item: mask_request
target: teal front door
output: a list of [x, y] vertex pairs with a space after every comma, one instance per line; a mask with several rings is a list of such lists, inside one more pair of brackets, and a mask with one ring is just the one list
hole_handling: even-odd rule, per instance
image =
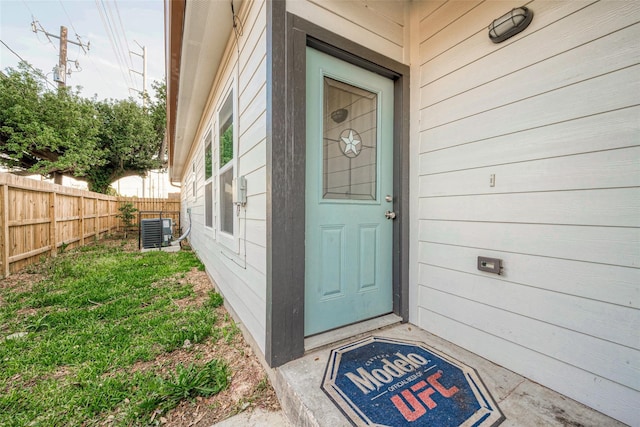
[[307, 48], [306, 100], [305, 297], [305, 337], [392, 312], [393, 308], [392, 288], [393, 212], [393, 81], [311, 48]]

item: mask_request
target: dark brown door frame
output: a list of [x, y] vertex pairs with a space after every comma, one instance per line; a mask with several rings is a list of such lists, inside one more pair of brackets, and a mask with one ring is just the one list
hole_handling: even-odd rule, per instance
[[310, 46], [343, 60], [394, 80], [394, 210], [399, 216], [394, 222], [393, 261], [393, 312], [408, 321], [409, 211], [409, 67], [362, 46], [287, 12], [285, 2], [281, 0], [267, 0], [267, 231], [267, 272], [265, 357], [269, 366], [276, 367], [304, 355], [305, 206], [305, 153], [306, 137], [305, 124], [306, 47]]

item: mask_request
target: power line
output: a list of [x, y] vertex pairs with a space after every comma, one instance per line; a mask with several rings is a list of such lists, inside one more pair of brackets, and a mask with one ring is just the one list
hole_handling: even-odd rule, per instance
[[[120, 54], [124, 63], [125, 67], [131, 68], [133, 64], [128, 50], [128, 43], [126, 39], [126, 35], [123, 28], [119, 27], [115, 15], [111, 6], [113, 4], [115, 9], [119, 13], [115, 0], [111, 2], [107, 0], [106, 5], [107, 3], [108, 12], [111, 24], [112, 24], [113, 34], [116, 41], [116, 44], [120, 50]], [[129, 74], [129, 76], [130, 80], [133, 85], [135, 83]], [[106, 0], [100, 0], [104, 3]], [[122, 39], [124, 38], [124, 44]], [[125, 44], [127, 47], [125, 50]]]
[[101, 0], [101, 2], [105, 8], [107, 18], [114, 41], [122, 60], [125, 67], [130, 67], [131, 63], [127, 63], [127, 55], [124, 50], [116, 22], [111, 7], [111, 2], [106, 1], [106, 8], [105, 5], [105, 0]]
[[[71, 73], [67, 71], [67, 49], [68, 43], [74, 44], [80, 47], [86, 53], [89, 48], [89, 44], [86, 45], [86, 51], [85, 46], [80, 40], [80, 43], [68, 40], [67, 33], [68, 35], [67, 27], [63, 26], [60, 27], [60, 35], [50, 34], [40, 25], [40, 29], [35, 28], [35, 22], [32, 22], [32, 27], [34, 32], [41, 31], [48, 37], [58, 38], [60, 41], [59, 62], [57, 67], [54, 67], [54, 80], [57, 81], [60, 86], [65, 86], [66, 82], [66, 75]], [[76, 69], [80, 69], [77, 61], [75, 61], [76, 65]]]
[[106, 13], [106, 9], [103, 3], [101, 9], [101, 4], [102, 0], [95, 0], [96, 5], [100, 14], [101, 19], [113, 51], [124, 81], [127, 86], [129, 86], [127, 79], [126, 73], [124, 71], [125, 67], [123, 66], [121, 57], [119, 55], [115, 45], [110, 27], [107, 21]]
[[[116, 54], [119, 55], [123, 68], [127, 70], [131, 68], [132, 64], [131, 58], [125, 50], [121, 38], [121, 30], [119, 30], [113, 11], [111, 7], [111, 3], [109, 0], [101, 0], [105, 13], [111, 34], [114, 41], [114, 45], [117, 51]], [[135, 84], [131, 74], [123, 71], [128, 79], [129, 85], [134, 86]], [[126, 61], [128, 57], [130, 61]], [[126, 40], [126, 34], [125, 36], [125, 42]]]
[[[32, 15], [32, 22], [31, 24], [32, 30], [36, 35], [41, 44], [45, 44], [47, 42], [41, 42], [38, 35], [38, 31], [40, 31], [45, 34], [46, 38], [56, 52], [58, 50], [55, 45], [52, 41], [50, 37], [50, 34], [46, 32], [46, 31], [42, 26], [40, 22]], [[36, 27], [36, 23], [37, 25], [39, 28]]]
[[77, 37], [78, 35], [78, 33], [74, 26], [72, 21], [63, 3], [62, 4], [62, 0], [59, 0], [59, 2], [64, 12], [68, 19], [71, 26], [71, 27], [76, 35]]
[[[60, 5], [62, 8], [74, 32], [75, 36], [78, 41], [78, 52], [76, 53], [80, 54], [80, 50], [82, 50], [86, 55], [89, 48], [89, 41], [87, 44], [87, 50], [85, 50], [82, 40], [78, 32], [73, 24], [73, 22], [64, 5], [62, 1], [63, 0], [59, 0]], [[73, 61], [75, 62], [76, 70], [78, 70], [83, 71], [81, 70], [83, 69], [79, 68], [78, 62], [77, 60]]]
[[131, 66], [133, 67], [133, 62], [131, 56], [131, 52], [126, 35], [126, 30], [122, 21], [117, 1], [113, 0], [113, 1], [117, 14], [120, 25], [121, 30], [125, 41], [126, 48], [129, 53], [129, 58]]
[[12, 53], [17, 57], [24, 63], [40, 77], [49, 85], [53, 88], [56, 89], [56, 88], [53, 84], [49, 82], [45, 75], [42, 74], [42, 72], [34, 68], [30, 63], [25, 60], [2, 40], [0, 38], [0, 43], [1, 43]]
[[[41, 26], [39, 22], [36, 18], [27, 1], [26, 0], [22, 0], [22, 2], [29, 12], [31, 16], [32, 22], [32, 28], [34, 33], [35, 33], [38, 40], [41, 44], [45, 44], [48, 42], [45, 42], [41, 41], [35, 27], [36, 22]], [[48, 41], [52, 46], [54, 50], [57, 50], [55, 46], [49, 38], [47, 37]]]
[[26, 0], [22, 0], [23, 3], [29, 11], [30, 15], [31, 14], [33, 20], [34, 15], [33, 12], [29, 6]]
[[[102, 81], [106, 83], [114, 90], [114, 87], [109, 79], [106, 79], [101, 70], [101, 67], [98, 66], [90, 55], [87, 55], [88, 58], [93, 65], [95, 69], [98, 73]], [[62, 1], [63, 0], [59, 0], [61, 6], [65, 14], [66, 15], [78, 41], [82, 44], [81, 38], [76, 29], [71, 18], [66, 9]], [[82, 49], [84, 50], [83, 46], [81, 46], [77, 49]]]
[[142, 94], [142, 105], [144, 109], [146, 102], [146, 92], [147, 70], [147, 65], [146, 46], [141, 46], [138, 42], [134, 40], [137, 45], [142, 49], [142, 54], [134, 53], [136, 52], [129, 51], [129, 54], [133, 54], [142, 58], [143, 64], [143, 70], [141, 73], [132, 69], [129, 70], [129, 71], [142, 76], [143, 82], [142, 91], [138, 91], [134, 88], [130, 88]]
[[101, 67], [100, 67], [94, 62], [92, 57], [88, 56], [89, 59], [97, 71], [101, 78], [101, 81], [107, 83], [112, 90], [116, 89], [115, 88], [112, 83], [110, 79], [105, 78], [105, 77], [101, 71]]

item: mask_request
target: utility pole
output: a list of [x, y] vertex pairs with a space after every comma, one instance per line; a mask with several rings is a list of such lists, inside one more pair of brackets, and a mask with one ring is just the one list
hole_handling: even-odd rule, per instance
[[[58, 88], [61, 89], [66, 86], [67, 66], [67, 44], [71, 43], [81, 47], [85, 54], [90, 47], [89, 42], [85, 45], [81, 42], [80, 37], [76, 34], [79, 42], [69, 41], [67, 36], [68, 32], [67, 27], [63, 26], [60, 27], [60, 34], [59, 36], [49, 33], [43, 28], [39, 22], [34, 20], [31, 25], [34, 33], [41, 31], [49, 38], [50, 37], [58, 38], [60, 40], [59, 47], [59, 61], [57, 67], [54, 66], [54, 79], [58, 84]], [[54, 171], [53, 175], [54, 183], [62, 185], [63, 174]], [[39, 27], [36, 26], [36, 22]]]
[[32, 30], [35, 34], [39, 31], [44, 33], [48, 37], [58, 38], [60, 40], [59, 49], [59, 59], [58, 66], [54, 68], [54, 79], [58, 84], [59, 88], [65, 87], [66, 83], [67, 67], [67, 44], [70, 43], [79, 46], [83, 51], [85, 55], [90, 48], [90, 41], [85, 45], [77, 34], [78, 42], [68, 40], [68, 32], [67, 27], [63, 26], [60, 27], [60, 35], [55, 35], [47, 32], [38, 21], [32, 21]]
[[[147, 65], [146, 46], [141, 46], [138, 42], [134, 40], [134, 41], [142, 50], [142, 55], [132, 51], [129, 51], [130, 53], [135, 55], [141, 57], [143, 61], [143, 69], [142, 73], [139, 72], [132, 69], [130, 71], [137, 74], [142, 76], [143, 80], [143, 85], [141, 95], [142, 93], [143, 99], [142, 104], [144, 109], [146, 105], [146, 93], [147, 69]], [[131, 89], [138, 91], [136, 89], [132, 88]]]
[[59, 66], [58, 64], [60, 74], [63, 76], [58, 82], [59, 89], [60, 88], [64, 87], [66, 83], [66, 75], [67, 53], [67, 28], [64, 26], [60, 26], [60, 34], [59, 41], [60, 39], [59, 48]]

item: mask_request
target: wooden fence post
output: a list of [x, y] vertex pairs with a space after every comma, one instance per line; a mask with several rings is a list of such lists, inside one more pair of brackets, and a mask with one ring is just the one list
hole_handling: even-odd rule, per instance
[[107, 224], [108, 232], [110, 233], [112, 232], [112, 228], [111, 213], [112, 215], [111, 208], [111, 200], [109, 199], [107, 199]]
[[2, 215], [2, 251], [1, 255], [2, 259], [2, 267], [3, 277], [8, 277], [10, 273], [9, 258], [9, 193], [9, 187], [6, 183], [2, 187], [2, 206], [3, 210]]
[[[93, 235], [100, 239], [102, 233], [119, 229], [120, 223], [117, 217], [119, 204], [129, 201], [140, 211], [179, 211], [180, 200], [160, 200], [152, 198], [146, 199], [106, 196], [89, 192], [61, 187], [0, 172], [0, 276], [9, 276], [11, 271], [39, 261], [38, 256], [42, 254], [55, 257], [58, 253], [58, 244], [73, 244], [77, 242], [81, 247], [88, 243], [85, 237]], [[91, 227], [86, 224], [87, 219], [92, 219], [96, 222]], [[107, 222], [103, 228], [101, 221], [104, 217]], [[89, 212], [92, 205], [95, 212]], [[85, 204], [90, 202], [94, 205]]]
[[94, 241], [98, 240], [100, 236], [99, 220], [98, 203], [98, 197], [94, 196], [93, 202], [94, 208]]
[[50, 193], [49, 204], [50, 202], [49, 215], [49, 243], [51, 247], [50, 254], [52, 257], [57, 255], [57, 212], [56, 208], [57, 200], [57, 194], [54, 190]]
[[85, 234], [84, 223], [84, 196], [80, 196], [79, 207], [79, 212], [78, 212], [80, 228], [80, 246], [84, 246], [84, 238]]

